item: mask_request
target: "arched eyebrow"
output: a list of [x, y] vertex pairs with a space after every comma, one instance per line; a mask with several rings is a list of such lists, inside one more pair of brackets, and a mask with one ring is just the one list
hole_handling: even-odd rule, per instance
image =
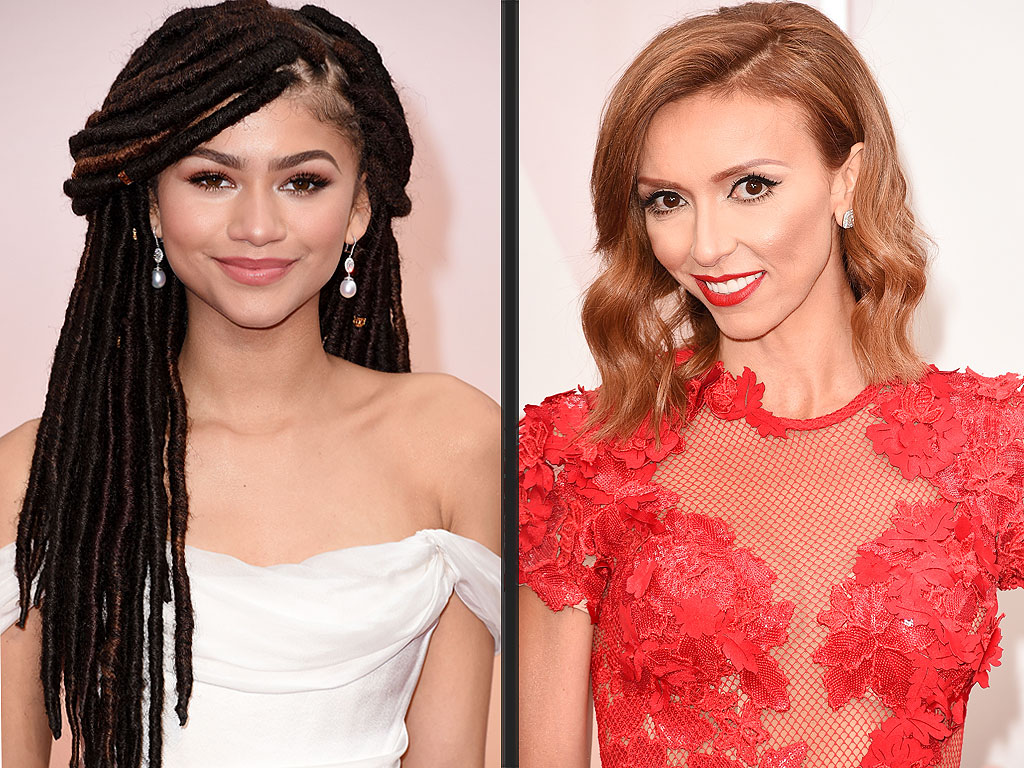
[[188, 155], [195, 157], [204, 158], [236, 170], [241, 170], [244, 165], [241, 159], [235, 156], [224, 153], [204, 147], [197, 147]]
[[[770, 158], [754, 158], [743, 163], [735, 165], [716, 173], [711, 177], [710, 182], [717, 184], [739, 174], [748, 172], [755, 167], [768, 165], [786, 168], [791, 167], [779, 160]], [[662, 188], [681, 189], [682, 185], [674, 181], [641, 176], [637, 180], [637, 186], [643, 186], [653, 188]]]
[[331, 163], [336, 169], [341, 170], [339, 165], [334, 156], [325, 150], [317, 149], [305, 151], [273, 160], [270, 164], [271, 171], [277, 171], [291, 168], [309, 160], [318, 159], [324, 159]]
[[769, 165], [788, 167], [783, 163], [777, 160], [769, 158], [756, 158], [726, 169], [713, 175], [711, 179], [713, 183], [719, 183], [731, 177], [747, 171], [756, 166]]
[[[294, 167], [309, 160], [318, 159], [323, 159], [328, 161], [340, 171], [340, 166], [332, 154], [323, 149], [316, 149], [301, 152], [272, 160], [269, 167], [271, 171], [279, 171]], [[246, 163], [239, 157], [204, 147], [198, 147], [189, 154], [192, 156], [207, 159], [235, 170], [242, 170]]]
[[637, 178], [637, 186], [643, 186], [653, 188], [670, 188], [674, 189], [682, 186], [675, 182], [667, 180], [645, 177], [642, 176]]

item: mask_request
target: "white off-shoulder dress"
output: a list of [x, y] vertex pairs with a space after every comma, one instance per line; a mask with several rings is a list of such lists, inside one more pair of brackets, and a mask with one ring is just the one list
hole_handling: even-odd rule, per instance
[[[444, 530], [426, 529], [399, 541], [325, 552], [298, 563], [258, 567], [228, 555], [188, 547], [187, 558], [195, 619], [193, 646], [194, 687], [186, 726], [179, 726], [173, 711], [173, 659], [168, 653], [165, 663], [168, 699], [165, 703], [164, 765], [168, 768], [199, 766], [262, 768], [397, 768], [409, 741], [404, 721], [431, 635], [453, 591], [483, 621], [495, 639], [495, 653], [500, 649], [500, 559], [480, 543]], [[16, 621], [18, 592], [13, 570], [14, 544], [0, 549], [0, 632]], [[165, 613], [165, 648], [173, 648], [170, 606]]]

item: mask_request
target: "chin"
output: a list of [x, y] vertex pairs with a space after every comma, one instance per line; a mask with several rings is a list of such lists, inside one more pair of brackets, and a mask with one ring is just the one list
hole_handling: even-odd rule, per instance
[[263, 330], [270, 329], [280, 326], [293, 316], [304, 303], [296, 303], [281, 304], [274, 302], [260, 303], [255, 306], [232, 302], [225, 302], [218, 305], [212, 305], [216, 313], [233, 325], [243, 329], [252, 330]]
[[722, 319], [715, 317], [716, 324], [721, 335], [733, 341], [743, 342], [760, 339], [770, 332], [774, 326], [771, 322], [766, 322], [765, 318], [747, 317], [737, 317]]
[[241, 329], [250, 330], [264, 330], [271, 329], [280, 325], [287, 319], [288, 315], [256, 313], [232, 313], [223, 311], [219, 313], [231, 324]]

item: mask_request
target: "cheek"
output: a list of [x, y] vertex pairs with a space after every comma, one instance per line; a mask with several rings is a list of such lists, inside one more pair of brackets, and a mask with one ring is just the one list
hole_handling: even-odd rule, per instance
[[179, 190], [171, 189], [160, 193], [160, 221], [164, 243], [176, 244], [187, 249], [195, 247], [219, 231], [223, 231], [222, 215], [215, 206], [211, 205], [194, 195], [179, 194]]
[[692, 249], [693, 231], [692, 224], [681, 216], [671, 220], [660, 221], [648, 219], [646, 230], [651, 247], [655, 257], [665, 269], [678, 278], [679, 272], [683, 271]]
[[288, 235], [296, 244], [315, 251], [325, 251], [339, 257], [347, 232], [349, 215], [352, 203], [352, 193], [339, 182], [310, 197], [283, 201], [280, 213], [286, 220]]
[[828, 199], [817, 195], [811, 195], [789, 206], [779, 207], [773, 216], [765, 217], [760, 226], [752, 230], [747, 240], [748, 245], [777, 267], [788, 263], [795, 268], [818, 272], [827, 259], [831, 249], [832, 233]]
[[346, 236], [347, 222], [341, 215], [337, 207], [324, 206], [322, 210], [309, 215], [299, 216], [293, 219], [291, 231], [296, 238], [303, 241], [313, 248], [333, 250], [337, 249], [339, 253]]

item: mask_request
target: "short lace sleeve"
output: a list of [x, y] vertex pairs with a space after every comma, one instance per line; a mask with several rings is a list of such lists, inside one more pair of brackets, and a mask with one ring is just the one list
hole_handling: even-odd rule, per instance
[[663, 530], [664, 511], [674, 505], [679, 497], [651, 481], [659, 460], [684, 446], [679, 431], [667, 422], [656, 436], [646, 424], [631, 439], [612, 442], [591, 440], [582, 434], [595, 394], [581, 389], [548, 398], [539, 406], [526, 406], [519, 433], [520, 509], [520, 547], [519, 582], [530, 587], [553, 611], [568, 606], [586, 608], [595, 622], [606, 584], [620, 552], [627, 550], [639, 539]]
[[1021, 377], [1015, 374], [1007, 374], [994, 379], [978, 377], [981, 381], [980, 390], [999, 405], [988, 425], [994, 447], [990, 453], [998, 458], [993, 466], [978, 462], [979, 474], [993, 487], [991, 491], [1005, 497], [1005, 512], [996, 520], [996, 562], [999, 574], [999, 589], [1011, 589], [1024, 586], [1024, 395]]
[[598, 570], [596, 553], [584, 538], [599, 499], [586, 496], [585, 478], [595, 453], [594, 446], [577, 437], [589, 413], [587, 394], [581, 390], [548, 397], [540, 406], [527, 405], [519, 429], [519, 583], [528, 586], [554, 611], [569, 606], [589, 609], [594, 618], [606, 581]]
[[1024, 397], [1022, 376], [1011, 373], [992, 378], [979, 375], [968, 368], [966, 372], [950, 374], [951, 397], [960, 417], [966, 442], [947, 472], [940, 473], [937, 484], [945, 497], [955, 501], [965, 501], [974, 507], [994, 536], [994, 558], [1000, 590], [1024, 586]]

